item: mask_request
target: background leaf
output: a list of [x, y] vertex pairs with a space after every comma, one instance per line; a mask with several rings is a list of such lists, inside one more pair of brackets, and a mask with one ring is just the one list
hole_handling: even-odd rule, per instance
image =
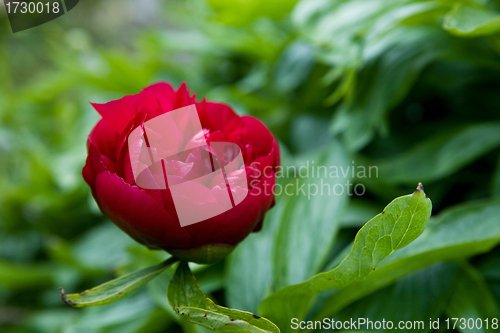
[[[412, 323], [412, 329], [407, 329], [398, 327], [398, 331], [407, 332], [415, 331], [424, 332], [432, 331], [429, 322], [430, 317], [434, 320], [441, 317], [445, 311], [455, 290], [457, 274], [460, 268], [454, 263], [446, 262], [433, 265], [404, 277], [392, 285], [371, 294], [359, 301], [353, 303], [337, 313], [334, 319], [343, 321], [352, 318], [367, 318], [373, 322], [383, 320], [392, 321], [396, 327], [402, 321]], [[390, 332], [390, 329], [381, 329], [380, 332]]]
[[481, 328], [474, 325], [470, 325], [470, 320], [476, 321], [491, 318], [497, 318], [500, 314], [500, 309], [494, 297], [488, 287], [484, 279], [479, 272], [469, 265], [463, 265], [462, 271], [456, 284], [453, 296], [450, 301], [447, 311], [447, 315], [451, 318], [462, 318], [466, 320], [466, 326], [461, 321], [457, 325], [459, 332], [492, 332], [497, 331], [491, 327], [486, 328], [484, 322]]
[[500, 31], [500, 13], [493, 11], [492, 9], [485, 6], [480, 6], [477, 2], [474, 5], [457, 2], [453, 7], [449, 13], [445, 16], [445, 20], [443, 25], [445, 29], [459, 36], [466, 37], [471, 37], [493, 34]]
[[389, 183], [398, 183], [411, 184], [420, 179], [426, 182], [445, 177], [490, 151], [500, 146], [500, 123], [490, 123], [486, 124], [470, 125], [464, 128], [450, 131], [449, 133], [441, 133], [436, 136], [427, 139], [423, 141], [416, 147], [396, 157], [370, 163], [379, 167], [380, 177]]

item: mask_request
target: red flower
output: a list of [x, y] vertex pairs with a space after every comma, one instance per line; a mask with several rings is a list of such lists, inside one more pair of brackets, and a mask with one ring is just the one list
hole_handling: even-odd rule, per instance
[[[274, 205], [274, 195], [272, 190], [275, 183], [275, 172], [279, 162], [279, 150], [277, 142], [268, 129], [258, 120], [249, 116], [240, 117], [227, 105], [204, 100], [198, 103], [188, 90], [184, 82], [176, 92], [169, 83], [158, 83], [144, 89], [141, 93], [103, 104], [91, 104], [102, 117], [88, 137], [88, 155], [82, 175], [91, 188], [94, 197], [102, 212], [119, 227], [137, 241], [153, 249], [163, 249], [182, 259], [203, 263], [213, 262], [225, 256], [252, 231], [258, 231], [261, 227], [264, 214]], [[128, 144], [129, 134], [139, 127], [144, 127], [144, 123], [163, 114], [193, 104], [196, 108], [206, 142], [230, 142], [238, 145], [241, 150], [248, 182], [248, 194], [241, 202], [229, 210], [200, 222], [182, 227], [169, 188], [142, 188], [138, 186], [132, 167]], [[203, 204], [204, 198], [198, 195], [197, 204]]]

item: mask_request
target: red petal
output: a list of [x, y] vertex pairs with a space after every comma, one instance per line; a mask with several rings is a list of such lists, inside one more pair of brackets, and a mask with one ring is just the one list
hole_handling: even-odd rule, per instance
[[94, 192], [95, 184], [95, 180], [98, 173], [106, 170], [100, 158], [100, 154], [92, 143], [89, 141], [87, 142], [88, 154], [87, 158], [86, 163], [82, 171], [82, 174], [84, 179], [90, 187], [93, 194]]
[[173, 101], [175, 98], [176, 94], [172, 85], [166, 82], [159, 82], [149, 86], [142, 90], [141, 94], [144, 93], [151, 93], [154, 95], [158, 95], [167, 97], [169, 100]]
[[90, 186], [94, 197], [102, 212], [119, 227], [137, 241], [152, 248], [174, 249], [191, 247], [191, 238], [188, 232], [182, 228], [177, 220], [168, 213], [143, 191], [136, 187], [125, 183], [120, 177], [108, 171], [102, 162], [99, 153], [92, 143], [89, 143], [89, 153], [86, 164], [82, 172], [86, 181]]
[[108, 157], [115, 162], [116, 158], [116, 147], [119, 136], [112, 126], [111, 126], [102, 118], [96, 125], [91, 132], [89, 136], [89, 140], [97, 149], [100, 153]]
[[135, 186], [131, 186], [116, 175], [108, 172], [104, 172], [97, 175], [95, 186], [96, 200], [103, 213], [119, 227], [137, 241], [151, 248], [176, 249], [183, 248], [189, 248], [191, 245], [191, 237], [188, 232], [181, 227], [178, 221], [157, 204], [155, 200], [150, 197], [146, 193]]
[[157, 115], [170, 111], [174, 109], [174, 103], [176, 96], [175, 92], [173, 88], [170, 84], [163, 82], [159, 82], [148, 87], [141, 91], [138, 98], [138, 111], [142, 112], [143, 111], [149, 112], [160, 111]]
[[269, 173], [274, 171], [276, 165], [274, 149], [273, 148], [269, 154], [265, 156], [261, 156], [255, 159], [251, 164], [252, 168], [259, 170], [261, 176], [265, 173]]
[[187, 85], [184, 81], [180, 86], [176, 92], [176, 95], [174, 101], [174, 109], [176, 109], [196, 103], [195, 102], [195, 97], [190, 97], [190, 93], [187, 89]]
[[275, 140], [271, 133], [263, 123], [257, 119], [253, 117], [247, 116], [242, 116], [241, 120], [244, 126], [248, 133], [247, 139], [250, 144], [254, 150], [255, 156], [265, 156], [269, 154], [271, 150]]
[[207, 128], [213, 131], [224, 131], [225, 127], [233, 120], [239, 118], [237, 114], [232, 110], [232, 108], [225, 104], [212, 102], [206, 102], [205, 100], [200, 103], [197, 103], [197, 107], [198, 113], [200, 117], [201, 124], [203, 128]]
[[92, 103], [91, 104], [94, 108], [103, 118], [108, 124], [114, 128], [117, 133], [121, 134], [129, 122], [136, 116], [137, 112], [138, 95], [127, 95], [121, 99], [108, 102], [104, 104]]

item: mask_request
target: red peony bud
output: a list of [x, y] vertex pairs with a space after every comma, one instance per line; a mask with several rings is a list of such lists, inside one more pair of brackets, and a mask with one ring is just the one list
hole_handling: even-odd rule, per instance
[[276, 168], [279, 164], [279, 150], [277, 142], [267, 128], [257, 119], [247, 116], [240, 117], [227, 105], [204, 100], [198, 104], [183, 82], [176, 92], [169, 83], [156, 83], [137, 94], [104, 104], [92, 104], [102, 117], [90, 134], [88, 140], [88, 156], [83, 172], [83, 176], [102, 212], [119, 227], [137, 241], [153, 249], [163, 249], [182, 259], [200, 263], [212, 263], [226, 256], [251, 232], [260, 230], [265, 213], [275, 204], [273, 190]]

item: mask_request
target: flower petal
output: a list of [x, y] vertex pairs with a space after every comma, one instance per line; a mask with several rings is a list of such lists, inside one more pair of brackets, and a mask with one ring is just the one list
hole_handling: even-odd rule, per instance
[[181, 227], [178, 221], [142, 190], [135, 186], [131, 186], [115, 174], [108, 171], [100, 158], [100, 154], [92, 143], [89, 143], [89, 153], [86, 164], [82, 172], [85, 180], [90, 186], [94, 197], [103, 214], [135, 240], [151, 248], [162, 248], [167, 250], [174, 248], [191, 248], [191, 237], [188, 232]]
[[138, 112], [137, 111], [138, 95], [127, 95], [121, 99], [108, 102], [104, 104], [92, 103], [91, 104], [94, 108], [103, 118], [106, 122], [114, 128], [117, 133], [121, 134], [126, 127], [128, 123], [134, 119]]
[[106, 156], [115, 161], [116, 161], [116, 153], [117, 143], [119, 136], [113, 127], [107, 122], [103, 119], [101, 119], [92, 130], [89, 136], [89, 139], [94, 145], [100, 153]]
[[156, 111], [160, 111], [160, 114], [165, 113], [174, 109], [175, 92], [173, 88], [169, 83], [163, 82], [159, 82], [148, 87], [142, 90], [138, 96], [138, 111], [143, 112], [141, 111], [151, 112]]
[[137, 241], [151, 248], [173, 249], [178, 248], [189, 248], [191, 245], [191, 237], [188, 232], [181, 227], [178, 221], [157, 204], [157, 202], [143, 191], [135, 186], [131, 186], [114, 174], [108, 172], [104, 172], [97, 175], [95, 185], [96, 200], [103, 213], [119, 227]]
[[256, 156], [264, 156], [268, 155], [272, 148], [275, 140], [271, 133], [263, 123], [257, 119], [253, 117], [247, 116], [242, 116], [241, 120], [244, 126], [248, 133], [248, 142], [252, 147]]
[[210, 102], [206, 102], [204, 99], [202, 102], [196, 104], [202, 127], [210, 129], [212, 131], [223, 131], [226, 126], [232, 121], [234, 120], [237, 122], [238, 115], [227, 105], [222, 103]]

